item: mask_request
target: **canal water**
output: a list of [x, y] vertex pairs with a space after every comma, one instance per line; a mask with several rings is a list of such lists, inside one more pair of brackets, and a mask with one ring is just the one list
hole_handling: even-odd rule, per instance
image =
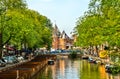
[[100, 65], [92, 63], [90, 63], [86, 60], [77, 59], [73, 60], [69, 59], [70, 58], [66, 58], [62, 57], [64, 58], [60, 58], [56, 60], [54, 65], [49, 65], [42, 69], [44, 70], [41, 71], [32, 78], [33, 79], [120, 79], [120, 76], [118, 75], [111, 75], [105, 72], [105, 70], [104, 65]]

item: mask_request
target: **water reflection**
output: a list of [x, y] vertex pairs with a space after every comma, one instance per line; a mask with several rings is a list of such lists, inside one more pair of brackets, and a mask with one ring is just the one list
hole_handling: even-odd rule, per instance
[[107, 79], [107, 75], [105, 71], [104, 66], [102, 66], [92, 63], [90, 63], [86, 61], [81, 61], [80, 69], [81, 67], [80, 71], [80, 75], [81, 75], [80, 79]]
[[114, 76], [106, 73], [103, 65], [99, 65], [91, 63], [87, 62], [89, 61], [77, 59], [78, 60], [71, 60], [67, 58], [61, 58], [63, 59], [58, 59], [55, 63], [55, 65], [51, 65], [50, 67], [50, 65], [46, 67], [40, 72], [35, 76], [31, 79], [120, 79], [120, 76], [118, 75], [116, 75]]

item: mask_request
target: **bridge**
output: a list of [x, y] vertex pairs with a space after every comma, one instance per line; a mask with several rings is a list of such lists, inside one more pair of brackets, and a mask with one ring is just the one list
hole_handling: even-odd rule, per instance
[[[65, 57], [69, 57], [70, 55], [70, 53], [57, 53], [55, 54], [58, 58], [59, 56], [63, 57], [64, 56]], [[81, 53], [77, 53], [77, 57], [81, 57], [83, 55]]]

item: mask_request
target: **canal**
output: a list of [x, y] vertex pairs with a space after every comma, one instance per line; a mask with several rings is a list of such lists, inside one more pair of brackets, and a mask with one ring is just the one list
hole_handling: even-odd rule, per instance
[[77, 59], [73, 60], [66, 58], [60, 58], [56, 60], [54, 65], [49, 65], [42, 69], [44, 70], [41, 71], [32, 78], [33, 79], [120, 79], [120, 76], [118, 75], [114, 75], [114, 76], [109, 74], [105, 72], [104, 65], [101, 65], [90, 63], [86, 60]]

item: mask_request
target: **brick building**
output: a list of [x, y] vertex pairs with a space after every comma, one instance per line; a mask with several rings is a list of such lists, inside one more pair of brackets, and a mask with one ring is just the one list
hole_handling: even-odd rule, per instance
[[54, 50], [58, 50], [61, 49], [59, 50], [71, 49], [73, 46], [73, 39], [70, 38], [65, 32], [66, 31], [60, 32], [56, 24], [55, 25], [53, 30], [52, 39], [53, 39], [52, 42], [52, 49]]

